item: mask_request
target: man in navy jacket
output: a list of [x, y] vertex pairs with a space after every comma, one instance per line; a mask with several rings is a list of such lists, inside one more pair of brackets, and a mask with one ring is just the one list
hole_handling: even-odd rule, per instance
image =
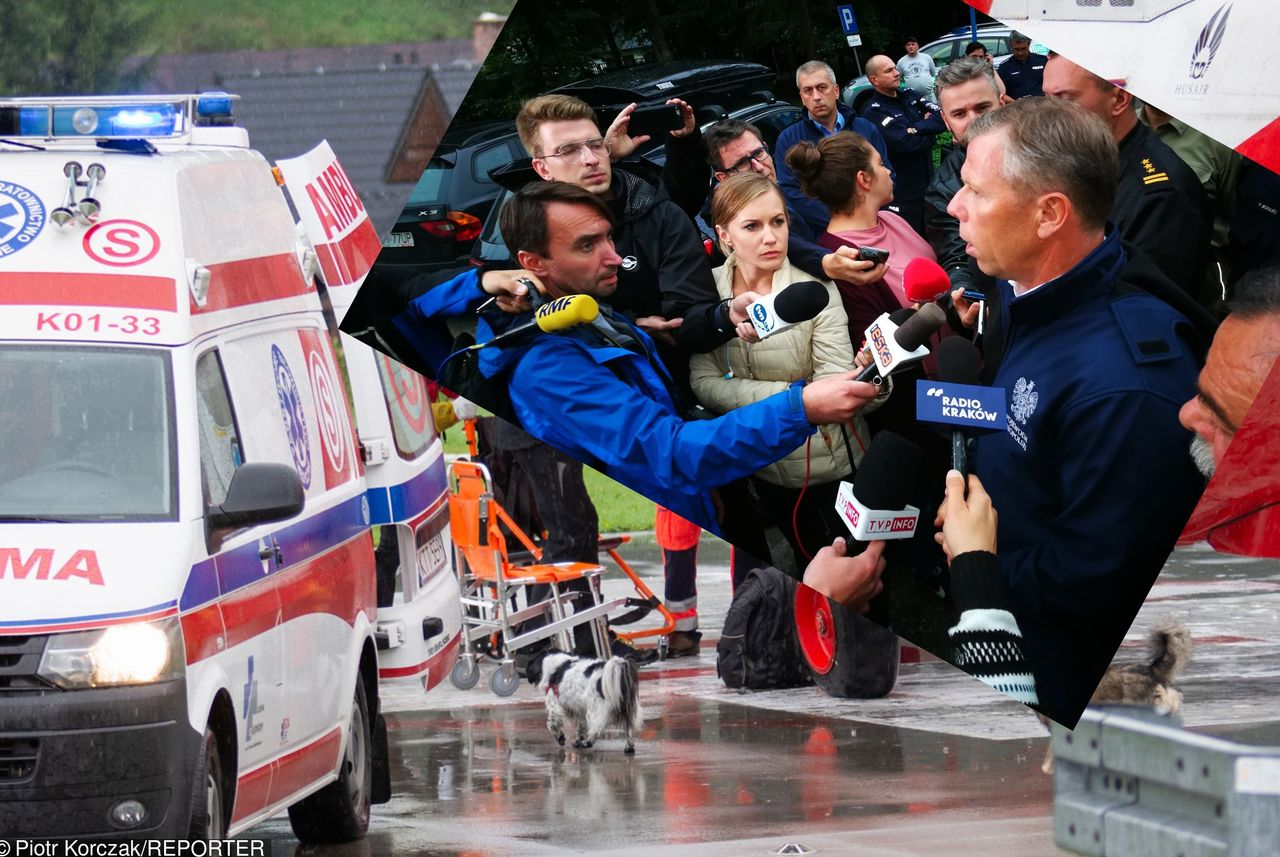
[[776, 178], [790, 207], [804, 220], [813, 235], [824, 233], [831, 216], [825, 206], [802, 191], [798, 181], [785, 162], [786, 153], [797, 143], [807, 140], [815, 143], [827, 136], [846, 130], [855, 132], [866, 138], [879, 153], [886, 167], [893, 171], [894, 167], [884, 139], [874, 124], [855, 115], [838, 102], [839, 90], [834, 72], [827, 63], [812, 60], [800, 66], [796, 73], [796, 85], [807, 112], [805, 117], [784, 129], [778, 137], [774, 159]]
[[[1106, 218], [1112, 206], [1118, 166], [1117, 147], [1107, 126], [1083, 108], [1058, 99], [1026, 99], [979, 117], [968, 129], [968, 155], [961, 173], [964, 184], [949, 206], [980, 270], [997, 278], [1003, 312], [1003, 358], [993, 383], [1007, 392], [1008, 430], [986, 434], [976, 441], [976, 471], [999, 512], [998, 551], [1007, 601], [1024, 634], [1025, 652], [1034, 669], [1041, 711], [1069, 726], [1077, 721], [1196, 503], [1204, 484], [1185, 452], [1192, 436], [1178, 424], [1178, 408], [1194, 394], [1200, 346], [1186, 318], [1151, 293], [1168, 283], [1148, 258], [1124, 244]], [[971, 317], [976, 310], [954, 292], [958, 309]]]

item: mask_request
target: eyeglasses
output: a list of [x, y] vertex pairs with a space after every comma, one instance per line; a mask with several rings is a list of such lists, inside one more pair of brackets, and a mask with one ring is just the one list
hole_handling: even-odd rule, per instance
[[762, 143], [759, 147], [753, 150], [733, 164], [724, 168], [723, 171], [727, 174], [734, 174], [749, 169], [752, 161], [763, 164], [770, 156], [767, 145]]
[[610, 149], [609, 141], [601, 137], [588, 140], [563, 144], [554, 151], [542, 156], [543, 159], [550, 158], [561, 158], [569, 162], [576, 160], [581, 161], [585, 159], [585, 152], [589, 151], [596, 155], [606, 154]]

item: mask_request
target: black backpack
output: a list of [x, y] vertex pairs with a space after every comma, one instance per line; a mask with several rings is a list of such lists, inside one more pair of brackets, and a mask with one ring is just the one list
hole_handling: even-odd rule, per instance
[[717, 646], [717, 674], [728, 687], [751, 689], [784, 688], [812, 684], [812, 677], [800, 650], [795, 629], [794, 609], [797, 581], [770, 566], [751, 570], [737, 589], [726, 616], [722, 633]]

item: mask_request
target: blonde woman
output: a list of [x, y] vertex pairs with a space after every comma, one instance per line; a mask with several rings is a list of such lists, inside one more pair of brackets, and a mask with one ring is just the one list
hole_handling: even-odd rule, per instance
[[[829, 296], [827, 307], [814, 318], [753, 343], [737, 337], [711, 353], [693, 355], [690, 365], [692, 389], [704, 407], [718, 415], [766, 398], [797, 382], [846, 373], [853, 367], [854, 354], [841, 301], [831, 281], [823, 281]], [[805, 444], [752, 476], [765, 519], [779, 527], [792, 545], [799, 567], [845, 530], [834, 509], [839, 480], [850, 478], [867, 441], [867, 432], [860, 416], [848, 425], [820, 425]], [[787, 260], [788, 224], [784, 199], [776, 184], [764, 175], [745, 173], [732, 176], [717, 186], [712, 205], [712, 219], [727, 261], [712, 272], [722, 301], [750, 292], [762, 296], [814, 279]]]

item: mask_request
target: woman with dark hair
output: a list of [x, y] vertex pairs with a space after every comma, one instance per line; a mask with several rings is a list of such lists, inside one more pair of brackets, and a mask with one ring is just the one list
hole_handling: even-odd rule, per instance
[[936, 258], [931, 246], [901, 217], [881, 208], [893, 200], [893, 182], [877, 151], [861, 136], [852, 132], [840, 132], [815, 143], [805, 141], [796, 145], [786, 155], [787, 163], [797, 177], [804, 192], [822, 202], [832, 214], [827, 230], [816, 242], [827, 249], [872, 247], [889, 252], [883, 281], [866, 287], [839, 280], [835, 281], [843, 300], [853, 341], [861, 342], [866, 327], [879, 315], [910, 305], [903, 288], [903, 272], [908, 262], [916, 257]]

